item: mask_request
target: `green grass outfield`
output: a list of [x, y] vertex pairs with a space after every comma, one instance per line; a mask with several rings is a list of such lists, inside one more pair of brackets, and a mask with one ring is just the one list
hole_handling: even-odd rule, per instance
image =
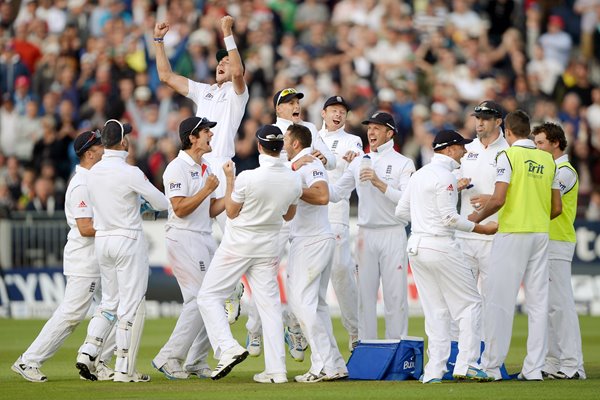
[[[49, 379], [47, 383], [29, 383], [10, 370], [11, 365], [37, 335], [44, 322], [37, 320], [0, 320], [0, 399], [26, 399], [45, 400], [64, 399], [87, 400], [112, 399], [205, 399], [209, 400], [296, 399], [308, 400], [319, 399], [494, 399], [532, 399], [541, 400], [574, 398], [578, 400], [600, 398], [600, 317], [581, 317], [581, 323], [585, 364], [588, 377], [586, 381], [507, 382], [487, 383], [461, 383], [449, 382], [438, 385], [424, 385], [415, 381], [391, 382], [342, 381], [311, 384], [292, 383], [280, 385], [259, 384], [252, 381], [253, 374], [263, 370], [263, 357], [248, 359], [237, 367], [224, 379], [217, 381], [194, 379], [183, 381], [169, 381], [150, 366], [151, 360], [167, 339], [175, 323], [174, 319], [150, 320], [146, 322], [137, 368], [142, 372], [150, 373], [153, 382], [133, 384], [81, 381], [74, 366], [76, 352], [85, 335], [86, 323], [80, 326], [53, 358], [46, 362], [42, 369]], [[518, 371], [525, 353], [526, 317], [518, 316], [515, 321], [513, 340], [507, 363], [510, 374]], [[288, 379], [309, 369], [309, 361], [295, 363], [288, 355]], [[334, 328], [344, 356], [348, 358], [347, 337], [339, 321], [335, 319]], [[410, 318], [409, 335], [424, 336], [422, 318]], [[243, 345], [245, 340], [244, 317], [234, 325], [234, 334]], [[216, 365], [216, 360], [211, 360], [212, 365]]]

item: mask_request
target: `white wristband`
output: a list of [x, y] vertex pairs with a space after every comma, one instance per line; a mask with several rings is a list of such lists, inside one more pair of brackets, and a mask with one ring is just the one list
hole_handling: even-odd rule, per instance
[[233, 35], [229, 35], [229, 36], [224, 37], [224, 41], [227, 51], [231, 51], [232, 50], [237, 49], [237, 47]]

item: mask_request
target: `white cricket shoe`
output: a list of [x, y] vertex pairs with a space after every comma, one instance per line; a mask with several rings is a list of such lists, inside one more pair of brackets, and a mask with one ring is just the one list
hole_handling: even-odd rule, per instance
[[150, 382], [150, 376], [145, 374], [140, 373], [136, 371], [131, 376], [126, 373], [115, 371], [113, 381], [116, 382]]
[[335, 374], [331, 375], [326, 375], [323, 381], [332, 381], [343, 380], [348, 379], [349, 375], [347, 369], [343, 369], [345, 370], [338, 370]]
[[230, 373], [234, 366], [240, 363], [246, 359], [249, 354], [247, 350], [238, 344], [229, 349], [223, 352], [219, 361], [216, 367], [211, 375], [211, 379], [216, 380], [220, 379], [224, 377]]
[[170, 380], [187, 379], [189, 376], [187, 372], [185, 372], [183, 367], [179, 361], [175, 359], [169, 359], [166, 363], [159, 367], [153, 360], [151, 365], [159, 371], [159, 372], [163, 373], [166, 378]]
[[358, 335], [349, 335], [349, 340], [348, 347], [350, 352], [353, 352], [356, 347], [357, 347], [359, 342]]
[[230, 325], [235, 323], [238, 319], [240, 315], [241, 311], [241, 306], [240, 301], [242, 296], [244, 292], [244, 286], [242, 282], [239, 282], [231, 295], [225, 302], [225, 309], [228, 321]]
[[246, 347], [251, 357], [256, 357], [260, 356], [262, 349], [262, 334], [253, 334], [248, 331], [246, 342]]
[[41, 372], [39, 368], [35, 367], [27, 366], [23, 361], [20, 356], [14, 363], [11, 367], [13, 371], [19, 374], [25, 379], [29, 381], [38, 383], [45, 382], [49, 379]]
[[95, 362], [96, 358], [91, 356], [86, 353], [78, 353], [76, 363], [76, 367], [79, 371], [80, 377], [86, 380], [95, 381], [98, 379], [95, 373]]
[[304, 361], [304, 353], [308, 345], [304, 336], [301, 331], [294, 331], [288, 327], [286, 327], [284, 333], [285, 342], [288, 346], [290, 354], [295, 361], [300, 362]]
[[114, 377], [115, 371], [109, 367], [108, 367], [104, 361], [100, 361], [96, 367], [96, 376], [99, 381], [112, 381]]
[[201, 379], [206, 378], [210, 378], [212, 373], [212, 369], [206, 364], [193, 364], [195, 365], [187, 366], [185, 369], [187, 373], [191, 376], [192, 375], [196, 376]]
[[285, 373], [267, 373], [263, 371], [263, 372], [254, 375], [253, 380], [259, 383], [274, 383], [278, 384], [283, 383], [287, 383], [288, 381], [287, 377]]
[[323, 372], [322, 372], [317, 375], [313, 374], [313, 373], [309, 371], [302, 375], [295, 376], [294, 380], [297, 382], [304, 383], [316, 383], [325, 380], [326, 376], [327, 375]]

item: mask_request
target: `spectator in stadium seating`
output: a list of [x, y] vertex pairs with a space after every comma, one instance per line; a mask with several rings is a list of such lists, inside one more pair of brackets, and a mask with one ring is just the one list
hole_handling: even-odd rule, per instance
[[63, 203], [55, 196], [54, 189], [54, 184], [52, 180], [44, 177], [40, 177], [35, 180], [34, 187], [34, 195], [28, 203], [25, 209], [27, 211], [36, 211], [40, 213], [45, 213], [49, 216], [53, 215], [55, 211], [63, 208]]

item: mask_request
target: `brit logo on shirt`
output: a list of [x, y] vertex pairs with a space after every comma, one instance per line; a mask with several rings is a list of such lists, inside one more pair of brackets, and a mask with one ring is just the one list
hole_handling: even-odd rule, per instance
[[181, 183], [174, 182], [170, 182], [169, 185], [169, 190], [180, 190], [181, 188]]
[[197, 180], [198, 178], [199, 180], [200, 175], [198, 171], [190, 171], [191, 179]]
[[469, 152], [467, 155], [466, 160], [475, 161], [476, 161], [479, 155], [479, 153], [477, 153]]

